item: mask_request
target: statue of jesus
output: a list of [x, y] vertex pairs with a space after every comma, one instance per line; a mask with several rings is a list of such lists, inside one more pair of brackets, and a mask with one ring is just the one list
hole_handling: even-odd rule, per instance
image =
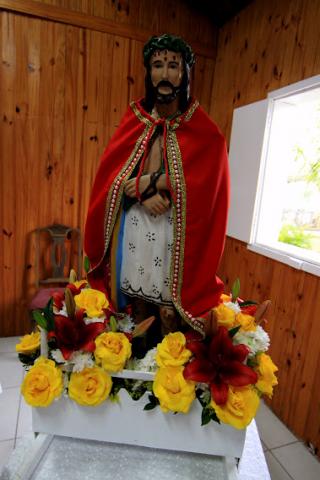
[[106, 290], [115, 309], [119, 311], [132, 304], [135, 321], [138, 322], [155, 312], [161, 324], [162, 335], [190, 326], [203, 334], [208, 313], [218, 304], [223, 285], [216, 273], [223, 248], [226, 226], [229, 190], [228, 168], [225, 141], [218, 128], [189, 93], [190, 71], [194, 63], [194, 55], [189, 45], [179, 37], [165, 34], [159, 37], [152, 37], [144, 47], [143, 54], [146, 71], [145, 83], [146, 87], [145, 97], [131, 103], [118, 128], [103, 155], [92, 192], [86, 226], [85, 249], [91, 263], [89, 278], [91, 286]]

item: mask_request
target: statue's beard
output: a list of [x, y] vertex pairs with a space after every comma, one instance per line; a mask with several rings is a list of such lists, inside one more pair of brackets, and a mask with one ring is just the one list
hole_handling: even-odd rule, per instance
[[[179, 94], [180, 92], [180, 86], [175, 87], [168, 81], [160, 81], [157, 86], [153, 87], [155, 99], [156, 103], [163, 104], [169, 104], [175, 100]], [[162, 87], [167, 87], [171, 88], [171, 92], [167, 94], [160, 93], [158, 89]]]

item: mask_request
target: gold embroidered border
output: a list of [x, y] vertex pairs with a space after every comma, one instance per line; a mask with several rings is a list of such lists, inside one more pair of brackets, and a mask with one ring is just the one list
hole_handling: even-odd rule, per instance
[[[104, 252], [100, 262], [102, 261], [107, 251], [115, 224], [116, 218], [120, 205], [125, 183], [131, 174], [144, 152], [143, 148], [140, 154], [138, 153], [143, 141], [147, 137], [150, 126], [145, 128], [143, 133], [139, 138], [129, 158], [119, 173], [115, 178], [108, 193], [105, 208], [104, 228], [105, 240]], [[112, 208], [112, 198], [116, 199], [115, 200]], [[109, 229], [107, 228], [109, 219]]]
[[144, 116], [138, 108], [136, 104], [136, 102], [132, 101], [130, 104], [130, 106], [132, 109], [134, 113], [138, 118], [141, 122], [145, 123], [146, 125], [150, 127], [152, 124], [152, 123], [148, 118]]
[[184, 118], [184, 119], [187, 123], [191, 118], [197, 108], [198, 108], [199, 104], [198, 100], [195, 100], [191, 106], [190, 107], [187, 113]]
[[[188, 312], [183, 309], [181, 302], [181, 290], [183, 281], [184, 263], [185, 236], [186, 224], [186, 188], [182, 163], [181, 153], [175, 132], [171, 129], [168, 133], [167, 150], [167, 155], [172, 186], [176, 197], [176, 203], [173, 208], [174, 230], [174, 246], [171, 260], [170, 283], [170, 287], [172, 295], [172, 300], [177, 310], [183, 319], [188, 323], [196, 330], [203, 334], [203, 328], [201, 322], [199, 322]], [[181, 225], [180, 246], [178, 246], [177, 240], [179, 224], [179, 220]], [[177, 279], [175, 282], [175, 272], [177, 272]], [[178, 267], [176, 267], [176, 260], [178, 259]], [[180, 186], [178, 190], [178, 181]]]

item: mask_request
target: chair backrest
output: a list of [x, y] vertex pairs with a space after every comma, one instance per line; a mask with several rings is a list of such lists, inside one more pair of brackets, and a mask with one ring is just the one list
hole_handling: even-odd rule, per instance
[[81, 275], [82, 254], [81, 243], [81, 233], [79, 228], [74, 228], [59, 224], [54, 224], [45, 227], [39, 228], [35, 230], [36, 236], [36, 248], [35, 263], [36, 287], [38, 288], [43, 285], [62, 283], [68, 283], [70, 267], [77, 272], [78, 279]]

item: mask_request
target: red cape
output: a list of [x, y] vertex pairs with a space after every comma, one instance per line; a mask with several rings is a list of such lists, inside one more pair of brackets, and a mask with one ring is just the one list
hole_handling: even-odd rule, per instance
[[[225, 140], [218, 128], [195, 100], [184, 114], [170, 121], [163, 119], [168, 173], [173, 199], [174, 241], [171, 269], [171, 290], [173, 302], [180, 315], [196, 330], [202, 331], [204, 325], [195, 318], [202, 316], [218, 303], [223, 287], [222, 281], [215, 276], [224, 245], [229, 199], [229, 176]], [[90, 260], [91, 268], [89, 280], [92, 287], [109, 291], [108, 279], [111, 275], [108, 257], [111, 237], [119, 209], [125, 181], [130, 177], [134, 168], [147, 153], [148, 140], [158, 122], [145, 112], [139, 102], [132, 102], [105, 151], [93, 186], [85, 229], [85, 250]]]

